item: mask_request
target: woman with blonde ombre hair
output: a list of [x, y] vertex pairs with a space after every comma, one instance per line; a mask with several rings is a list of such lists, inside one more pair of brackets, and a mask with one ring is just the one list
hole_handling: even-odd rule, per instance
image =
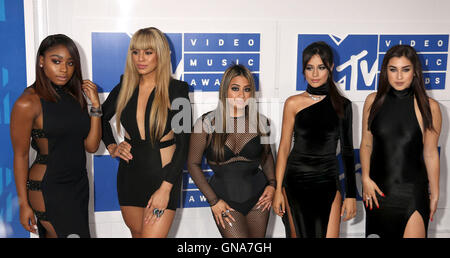
[[[225, 238], [261, 238], [265, 237], [275, 185], [274, 161], [268, 139], [270, 126], [267, 119], [257, 111], [255, 98], [255, 83], [251, 73], [244, 65], [232, 65], [224, 73], [220, 87], [219, 98], [219, 103], [216, 109], [201, 116], [194, 125], [194, 130], [191, 135], [187, 166], [194, 181], [206, 198], [211, 206], [211, 210], [220, 234]], [[214, 172], [213, 176], [207, 181], [201, 168], [201, 163], [205, 154], [208, 164]]]
[[[119, 84], [113, 89], [103, 104], [103, 135], [102, 139], [112, 158], [120, 157], [117, 179], [118, 197], [124, 221], [130, 230], [133, 237], [166, 237], [172, 224], [179, 201], [182, 169], [186, 160], [189, 135], [187, 130], [179, 130], [183, 128], [191, 129], [191, 114], [187, 83], [171, 78], [170, 51], [168, 42], [164, 34], [156, 28], [151, 27], [138, 30], [131, 39], [124, 73]], [[116, 114], [117, 133], [121, 133], [121, 124], [124, 129], [124, 141], [117, 145], [109, 121]], [[180, 111], [173, 108], [176, 102], [183, 107]], [[181, 128], [171, 128], [175, 124]], [[174, 123], [176, 119], [181, 120]]]

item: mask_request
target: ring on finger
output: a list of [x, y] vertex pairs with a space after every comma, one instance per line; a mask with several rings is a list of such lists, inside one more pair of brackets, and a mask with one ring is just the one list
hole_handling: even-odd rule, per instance
[[228, 212], [229, 214], [230, 210], [225, 210], [227, 211], [223, 211], [221, 215], [223, 215], [221, 216], [225, 218], [228, 217]]

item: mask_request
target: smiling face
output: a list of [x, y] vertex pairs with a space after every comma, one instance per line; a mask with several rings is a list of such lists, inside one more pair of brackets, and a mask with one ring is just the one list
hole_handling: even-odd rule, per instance
[[65, 85], [72, 78], [75, 68], [75, 64], [74, 60], [66, 47], [62, 45], [59, 45], [52, 48], [45, 52], [44, 56], [40, 56], [39, 62], [46, 76], [52, 83], [56, 85], [61, 86]]
[[318, 87], [326, 83], [328, 79], [329, 73], [329, 72], [326, 66], [323, 62], [319, 55], [315, 54], [317, 55], [312, 56], [308, 62], [307, 62], [304, 73], [306, 79], [309, 84], [313, 87]]
[[240, 110], [244, 109], [245, 107], [248, 103], [248, 101], [252, 94], [252, 88], [247, 78], [241, 75], [240, 76], [236, 76], [232, 78], [229, 84], [227, 92], [227, 101], [229, 105], [235, 109]]
[[150, 74], [156, 70], [158, 63], [157, 56], [156, 52], [152, 49], [148, 49], [132, 49], [131, 53], [133, 64], [134, 64], [136, 69], [140, 75], [146, 75]]
[[409, 59], [403, 56], [401, 57], [392, 57], [389, 61], [387, 67], [387, 74], [388, 80], [391, 86], [397, 90], [402, 90], [410, 87], [414, 77], [414, 70], [413, 65]]

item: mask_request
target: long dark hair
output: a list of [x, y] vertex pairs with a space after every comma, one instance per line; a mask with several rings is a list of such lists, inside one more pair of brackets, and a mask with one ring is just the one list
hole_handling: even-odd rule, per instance
[[432, 116], [427, 93], [426, 93], [422, 70], [422, 66], [418, 56], [414, 48], [407, 45], [396, 45], [389, 49], [386, 53], [383, 60], [381, 68], [378, 88], [375, 99], [370, 108], [370, 111], [368, 119], [368, 128], [370, 128], [374, 118], [384, 102], [386, 94], [389, 92], [392, 87], [388, 81], [387, 68], [390, 59], [394, 57], [406, 57], [413, 65], [414, 76], [410, 86], [412, 89], [423, 119], [423, 128], [433, 130]]
[[57, 102], [59, 95], [51, 85], [50, 79], [45, 75], [44, 71], [40, 66], [40, 57], [43, 57], [47, 51], [57, 46], [65, 46], [67, 49], [73, 60], [74, 66], [74, 72], [66, 87], [67, 91], [77, 100], [82, 108], [86, 108], [87, 103], [83, 95], [81, 87], [82, 83], [82, 77], [80, 57], [77, 47], [72, 39], [65, 35], [61, 34], [57, 34], [48, 36], [42, 41], [38, 49], [35, 68], [36, 72], [36, 80], [32, 86], [33, 86], [40, 98], [50, 102]]
[[303, 61], [303, 69], [302, 71], [304, 75], [307, 64], [314, 55], [318, 55], [321, 59], [328, 71], [328, 77], [327, 82], [329, 85], [329, 95], [333, 106], [337, 114], [342, 119], [344, 115], [344, 97], [340, 93], [337, 87], [334, 82], [333, 78], [332, 67], [334, 63], [333, 60], [333, 53], [331, 47], [323, 41], [318, 41], [320, 42], [315, 42], [307, 46], [303, 51], [302, 59]]

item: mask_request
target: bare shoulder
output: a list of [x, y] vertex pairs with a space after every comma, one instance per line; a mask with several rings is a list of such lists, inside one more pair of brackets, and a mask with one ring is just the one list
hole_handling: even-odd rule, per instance
[[21, 112], [25, 112], [33, 114], [37, 113], [40, 108], [40, 99], [33, 88], [29, 87], [21, 94], [17, 100], [14, 105], [14, 109], [17, 111]]
[[292, 110], [294, 110], [299, 109], [297, 108], [302, 105], [300, 104], [304, 101], [305, 97], [303, 93], [299, 94], [293, 95], [287, 98], [285, 102], [285, 109]]
[[440, 114], [440, 109], [439, 102], [430, 97], [429, 96], [429, 101], [430, 109], [432, 113], [432, 115], [436, 114]]
[[374, 93], [371, 93], [366, 97], [365, 104], [367, 104], [371, 105], [374, 101], [376, 96], [376, 92], [372, 92]]

